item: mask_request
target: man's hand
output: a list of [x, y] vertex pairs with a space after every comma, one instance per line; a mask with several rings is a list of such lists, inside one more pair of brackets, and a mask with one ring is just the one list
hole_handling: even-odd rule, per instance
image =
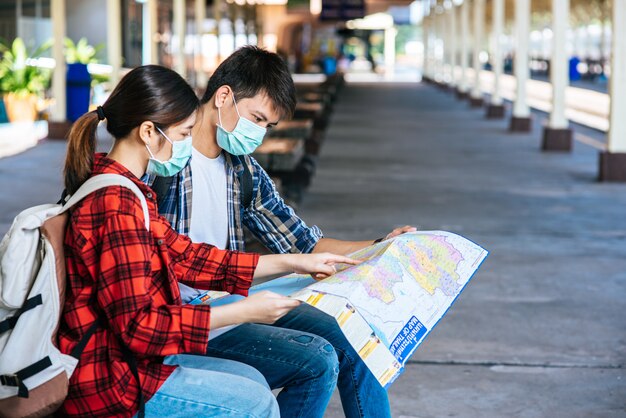
[[401, 227], [395, 229], [384, 238], [385, 240], [390, 239], [405, 233], [418, 231], [416, 227], [408, 226], [409, 225]]

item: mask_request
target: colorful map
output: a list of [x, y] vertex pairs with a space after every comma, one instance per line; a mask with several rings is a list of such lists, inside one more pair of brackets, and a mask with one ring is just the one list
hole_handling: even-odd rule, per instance
[[[421, 231], [402, 235], [366, 248], [350, 256], [363, 261], [358, 266], [338, 265], [336, 274], [324, 280], [317, 282], [307, 275], [291, 275], [264, 283], [250, 289], [250, 293], [267, 290], [299, 299], [334, 317], [346, 337], [382, 385], [387, 388], [402, 372], [405, 363], [454, 302], [488, 254], [486, 250], [461, 236], [446, 231]], [[230, 297], [216, 300], [216, 303], [230, 303]]]
[[[376, 361], [366, 358], [366, 362], [384, 386], [390, 384], [400, 373], [405, 362], [445, 313], [463, 289], [488, 254], [486, 250], [461, 236], [443, 231], [420, 231], [399, 236], [392, 240], [382, 242], [355, 253], [350, 256], [363, 261], [357, 266], [338, 265], [337, 273], [323, 281], [312, 283], [292, 295], [328, 313], [347, 324], [346, 315], [357, 318], [350, 320], [354, 328], [363, 328], [362, 323], [355, 326], [356, 322], [365, 322], [369, 328], [368, 335], [355, 336], [353, 344], [359, 353], [363, 351], [363, 344], [371, 345], [365, 351], [368, 357], [376, 354]], [[353, 334], [351, 330], [343, 330], [348, 336]]]

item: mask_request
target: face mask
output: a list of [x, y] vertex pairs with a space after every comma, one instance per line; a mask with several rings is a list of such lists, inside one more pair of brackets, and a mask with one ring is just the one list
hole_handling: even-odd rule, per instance
[[164, 136], [166, 140], [172, 144], [172, 155], [170, 159], [166, 161], [161, 161], [155, 158], [154, 155], [147, 144], [146, 145], [151, 158], [149, 159], [146, 171], [147, 174], [165, 177], [170, 177], [176, 174], [184, 168], [192, 154], [192, 138], [189, 136], [182, 140], [178, 141], [172, 141], [162, 130], [157, 127], [157, 130]]
[[233, 102], [239, 119], [235, 127], [232, 132], [228, 132], [223, 128], [221, 118], [220, 108], [218, 108], [218, 113], [219, 123], [217, 126], [217, 142], [220, 147], [231, 154], [236, 155], [243, 155], [250, 154], [261, 144], [266, 133], [266, 129], [245, 118], [240, 115], [233, 94]]

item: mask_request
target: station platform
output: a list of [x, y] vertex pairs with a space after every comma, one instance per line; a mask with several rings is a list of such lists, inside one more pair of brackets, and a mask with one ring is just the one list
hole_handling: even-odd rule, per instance
[[[452, 95], [429, 85], [414, 83], [375, 85], [347, 84], [339, 97], [322, 148], [316, 174], [297, 211], [307, 223], [319, 225], [328, 237], [347, 239], [372, 239], [383, 236], [397, 226], [411, 224], [423, 230], [448, 230], [463, 235], [488, 249], [491, 254], [445, 317], [416, 352], [405, 371], [389, 390], [394, 418], [457, 417], [626, 417], [626, 215], [626, 184], [597, 183], [598, 149], [577, 141], [571, 153], [541, 153], [541, 116], [535, 113], [532, 133], [509, 134], [507, 120], [485, 120], [484, 109], [472, 109]], [[61, 171], [66, 143], [48, 140], [21, 154], [0, 160], [0, 234], [4, 234], [16, 213], [30, 205], [55, 201], [61, 193]], [[326, 417], [343, 417], [338, 396], [333, 398]], [[585, 134], [600, 141], [603, 135], [589, 129]]]
[[[471, 110], [468, 103], [427, 84], [401, 85], [347, 85], [337, 103], [313, 182], [301, 205], [300, 214], [310, 224], [318, 224], [329, 237], [348, 239], [366, 239], [382, 236], [398, 225], [413, 224], [424, 230], [448, 230], [466, 236], [492, 252], [457, 301], [412, 358], [405, 372], [389, 389], [393, 417], [499, 417], [626, 417], [626, 323], [623, 312], [626, 307], [626, 185], [597, 183], [598, 149], [576, 140], [572, 153], [541, 153], [542, 114], [534, 113], [533, 130], [529, 135], [508, 133], [509, 118], [497, 121], [484, 119], [484, 109]], [[343, 417], [338, 398], [334, 398], [326, 416]], [[600, 143], [604, 135], [578, 126], [575, 130]]]

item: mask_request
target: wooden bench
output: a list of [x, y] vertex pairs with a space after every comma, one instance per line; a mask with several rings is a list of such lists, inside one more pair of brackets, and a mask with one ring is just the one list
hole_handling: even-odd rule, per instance
[[314, 121], [311, 119], [300, 119], [296, 120], [282, 121], [276, 126], [268, 131], [268, 138], [301, 138], [307, 140], [312, 136], [313, 132]]
[[304, 144], [305, 140], [302, 138], [266, 138], [261, 145], [255, 151], [252, 155], [263, 168], [270, 173], [281, 172], [289, 172], [294, 170], [304, 155]]
[[319, 102], [299, 102], [296, 106], [293, 119], [313, 119], [316, 126], [320, 122], [320, 119], [323, 115], [324, 111], [324, 105]]

